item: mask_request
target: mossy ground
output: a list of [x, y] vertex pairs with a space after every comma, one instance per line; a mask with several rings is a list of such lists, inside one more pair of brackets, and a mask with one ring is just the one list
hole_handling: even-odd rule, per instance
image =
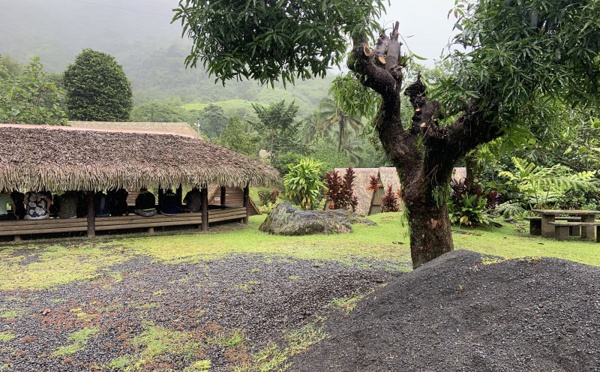
[[[209, 233], [159, 233], [155, 236], [141, 236], [101, 237], [91, 240], [81, 238], [0, 246], [0, 291], [4, 292], [4, 303], [0, 305], [0, 322], [13, 322], [40, 315], [24, 306], [24, 299], [9, 295], [11, 291], [42, 291], [71, 283], [89, 283], [107, 291], [135, 276], [114, 268], [132, 259], [144, 257], [152, 262], [169, 265], [188, 263], [202, 271], [207, 263], [239, 256], [256, 256], [268, 263], [301, 260], [314, 261], [316, 266], [328, 261], [359, 268], [372, 267], [396, 272], [410, 270], [410, 246], [406, 227], [402, 225], [400, 213], [370, 216], [377, 226], [355, 225], [353, 234], [292, 237], [268, 235], [257, 230], [265, 216], [253, 216], [248, 225], [223, 225], [212, 227]], [[319, 318], [298, 328], [288, 330], [277, 343], [269, 344], [259, 350], [252, 349], [243, 329], [222, 327], [213, 323], [194, 331], [171, 328], [147, 322], [141, 331], [126, 341], [131, 348], [128, 352], [96, 367], [108, 369], [136, 371], [167, 366], [168, 359], [174, 357], [185, 361], [187, 371], [207, 371], [214, 367], [204, 353], [211, 348], [221, 348], [234, 371], [285, 370], [289, 358], [326, 336], [321, 324], [324, 320]], [[454, 230], [455, 247], [507, 258], [548, 256], [562, 258], [600, 267], [600, 251], [598, 243], [575, 240], [563, 242], [529, 236], [526, 223], [508, 224], [501, 228]], [[126, 311], [120, 304], [112, 304], [76, 306], [61, 297], [52, 302], [63, 310], [63, 316], [74, 324], [63, 346], [54, 349], [50, 354], [70, 360], [71, 356], [87, 348], [102, 329], [98, 328], [97, 321], [102, 313]], [[131, 303], [131, 309], [150, 312], [158, 310], [160, 299], [172, 295], [166, 288], [151, 291], [151, 300]], [[365, 293], [356, 293], [331, 301], [329, 308], [348, 315]], [[251, 294], [262, 283], [247, 276], [229, 289]], [[10, 331], [0, 332], [0, 354], [15, 342], [23, 343], [25, 338]], [[286, 278], [293, 282], [303, 280], [302, 276], [291, 273]], [[181, 277], [178, 283], [189, 284], [189, 278]], [[10, 364], [1, 364], [0, 370], [12, 368]], [[258, 274], [262, 269], [251, 269], [250, 274]], [[197, 282], [196, 286], [207, 286], [211, 283]]]

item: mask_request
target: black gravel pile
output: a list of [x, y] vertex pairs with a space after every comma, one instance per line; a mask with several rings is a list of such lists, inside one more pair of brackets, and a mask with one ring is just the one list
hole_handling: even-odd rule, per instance
[[[238, 329], [243, 333], [248, 355], [262, 349], [271, 341], [278, 341], [286, 330], [299, 328], [316, 316], [331, 312], [331, 300], [378, 288], [396, 275], [377, 267], [361, 269], [335, 263], [295, 260], [273, 260], [257, 256], [245, 256], [210, 262], [170, 264], [156, 263], [147, 258], [136, 258], [111, 268], [95, 279], [40, 291], [0, 291], [0, 314], [10, 314], [0, 317], [0, 333], [15, 335], [11, 341], [0, 340], [0, 370], [13, 371], [77, 371], [106, 370], [109, 362], [126, 355], [140, 355], [145, 347], [134, 340], [151, 326], [191, 333], [202, 343], [208, 336], [223, 334]], [[210, 359], [212, 370], [230, 370], [232, 357], [223, 346], [203, 344], [202, 353], [194, 356], [193, 360]], [[153, 362], [138, 366], [137, 370], [182, 370], [190, 365], [190, 358], [168, 354], [155, 357]], [[97, 333], [90, 337], [82, 349], [73, 353], [57, 354], [59, 348], [74, 343], [68, 336], [85, 328], [97, 329]]]
[[347, 317], [329, 318], [329, 338], [295, 359], [292, 371], [567, 371], [600, 371], [600, 268], [593, 267], [557, 259], [510, 260], [492, 264], [483, 264], [480, 254], [466, 251], [456, 251], [445, 255], [410, 273], [399, 277], [383, 289], [372, 294]]

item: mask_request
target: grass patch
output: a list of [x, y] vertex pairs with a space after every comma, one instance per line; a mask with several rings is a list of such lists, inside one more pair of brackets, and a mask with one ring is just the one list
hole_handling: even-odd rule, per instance
[[1, 332], [0, 333], [0, 342], [8, 342], [16, 338], [16, 335], [11, 331], [3, 331]]
[[[600, 244], [593, 241], [584, 241], [577, 239], [566, 241], [559, 241], [538, 236], [533, 236], [523, 229], [524, 222], [517, 225], [504, 223], [502, 228], [473, 229], [459, 229], [453, 234], [455, 249], [466, 249], [489, 255], [500, 256], [506, 259], [532, 257], [552, 257], [565, 259], [589, 265], [600, 266]], [[478, 234], [467, 234], [474, 231]]]
[[184, 369], [184, 372], [206, 372], [210, 371], [212, 364], [210, 360], [200, 360], [202, 361], [197, 361], [188, 367]]
[[191, 332], [183, 332], [171, 330], [151, 324], [145, 327], [144, 332], [132, 340], [132, 344], [143, 347], [144, 349], [139, 356], [132, 364], [137, 369], [145, 369], [149, 364], [163, 356], [172, 355], [182, 357], [187, 360], [194, 360], [203, 343]]
[[129, 257], [115, 251], [111, 243], [91, 241], [74, 243], [67, 240], [62, 244], [41, 247], [31, 244], [22, 248], [28, 250], [34, 249], [39, 251], [38, 255], [39, 259], [34, 262], [27, 264], [22, 263], [23, 256], [18, 255], [19, 251], [17, 248], [0, 250], [0, 270], [3, 274], [0, 278], [0, 290], [29, 289], [41, 289], [81, 280], [91, 279], [101, 274], [102, 269], [126, 261]]
[[128, 370], [128, 367], [132, 365], [133, 363], [132, 357], [128, 355], [124, 355], [119, 357], [112, 360], [108, 365], [109, 366], [111, 370], [118, 369], [124, 370]]
[[367, 295], [375, 291], [371, 290], [367, 292], [362, 294], [358, 294], [351, 297], [343, 297], [338, 299], [334, 299], [329, 305], [329, 307], [339, 309], [347, 316], [353, 311], [358, 303]]
[[148, 237], [123, 240], [122, 244], [127, 245], [127, 249], [140, 255], [150, 255], [163, 262], [198, 262], [224, 258], [240, 254], [259, 254], [276, 259], [289, 258], [312, 260], [337, 261], [351, 265], [360, 264], [360, 260], [377, 261], [392, 270], [409, 270], [410, 253], [407, 248], [391, 242], [408, 238], [402, 236], [405, 229], [398, 223], [399, 213], [373, 216], [378, 226], [354, 225], [354, 234], [295, 236], [280, 236], [265, 234], [257, 229], [266, 216], [251, 216], [247, 227], [218, 233]]
[[[89, 280], [105, 274], [112, 279], [106, 286], [123, 280], [121, 273], [112, 271], [109, 267], [123, 262], [137, 255], [151, 257], [163, 263], [197, 263], [226, 258], [237, 255], [262, 255], [266, 261], [291, 259], [316, 260], [315, 265], [319, 265], [319, 261], [336, 261], [346, 265], [361, 266], [377, 265], [390, 270], [411, 271], [410, 248], [407, 226], [401, 224], [401, 213], [385, 213], [370, 216], [377, 226], [353, 225], [354, 233], [334, 235], [284, 236], [271, 235], [261, 232], [257, 229], [267, 216], [251, 216], [247, 227], [236, 224], [213, 226], [208, 233], [189, 233], [153, 236], [108, 238], [103, 240], [61, 240], [59, 244], [37, 246], [33, 244], [0, 250], [0, 290], [29, 289], [41, 289], [76, 281]], [[598, 243], [578, 240], [560, 241], [531, 236], [525, 231], [526, 223], [517, 225], [505, 224], [504, 228], [472, 229], [454, 229], [454, 248], [472, 250], [480, 253], [508, 258], [535, 257], [557, 257], [600, 267], [600, 251]], [[33, 250], [36, 260], [28, 260]]]
[[237, 372], [259, 371], [264, 372], [278, 370], [278, 371], [285, 370], [291, 367], [288, 359], [306, 350], [311, 346], [325, 339], [327, 335], [324, 330], [324, 325], [326, 318], [319, 317], [312, 322], [296, 330], [291, 331], [286, 334], [282, 347], [274, 343], [270, 343], [266, 348], [253, 356], [251, 364], [237, 366], [234, 370]]
[[56, 352], [53, 353], [53, 355], [58, 356], [72, 355], [78, 351], [83, 350], [89, 338], [93, 336], [99, 332], [98, 327], [92, 327], [88, 328], [84, 328], [71, 334], [68, 338], [69, 344], [65, 346], [59, 347]]
[[234, 347], [238, 346], [246, 340], [242, 331], [238, 329], [235, 329], [227, 332], [222, 331], [218, 332], [213, 336], [207, 338], [206, 343], [223, 347]]
[[0, 319], [5, 318], [3, 319], [16, 318], [27, 313], [27, 311], [10, 309], [6, 308], [0, 308]]
[[[210, 103], [219, 107], [223, 109], [225, 116], [229, 117], [237, 115], [241, 112], [246, 112], [249, 114], [254, 114], [254, 110], [252, 106], [254, 102], [245, 100], [237, 99], [229, 100], [218, 101]], [[202, 111], [210, 104], [204, 103], [188, 103], [180, 106], [182, 108], [189, 111], [192, 110], [197, 110]]]

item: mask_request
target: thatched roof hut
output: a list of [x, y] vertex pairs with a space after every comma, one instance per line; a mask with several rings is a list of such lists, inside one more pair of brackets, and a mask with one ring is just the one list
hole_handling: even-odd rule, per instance
[[277, 171], [261, 162], [208, 142], [179, 135], [81, 130], [67, 127], [0, 124], [0, 188], [27, 190], [37, 190], [46, 189], [54, 191], [75, 190], [101, 190], [115, 188], [138, 189], [142, 187], [176, 187], [180, 184], [201, 187], [210, 184], [232, 187], [267, 185], [279, 178]]
[[177, 134], [195, 138], [199, 137], [197, 133], [189, 124], [180, 122], [110, 122], [88, 121], [69, 121], [68, 125], [74, 128], [98, 130], [116, 131], [125, 132], [143, 132], [169, 134]]

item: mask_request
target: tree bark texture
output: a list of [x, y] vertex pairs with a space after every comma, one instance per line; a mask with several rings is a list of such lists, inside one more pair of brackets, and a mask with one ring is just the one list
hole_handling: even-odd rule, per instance
[[404, 94], [409, 98], [414, 111], [410, 125], [403, 126], [400, 113], [403, 76], [403, 69], [398, 30], [399, 26], [397, 21], [389, 35], [382, 33], [373, 49], [364, 42], [355, 41], [353, 50], [348, 60], [348, 67], [355, 72], [363, 85], [376, 91], [383, 99], [374, 123], [384, 149], [397, 170], [402, 184], [401, 196], [407, 209], [411, 240], [410, 244], [412, 261], [415, 268], [453, 249], [450, 221], [446, 201], [447, 191], [455, 162], [478, 145], [498, 137], [500, 133], [484, 113], [478, 111], [476, 102], [469, 102], [469, 110], [463, 112], [455, 122], [441, 127], [438, 122], [441, 116], [440, 103], [428, 99], [426, 88], [419, 75], [416, 81], [404, 89]]

